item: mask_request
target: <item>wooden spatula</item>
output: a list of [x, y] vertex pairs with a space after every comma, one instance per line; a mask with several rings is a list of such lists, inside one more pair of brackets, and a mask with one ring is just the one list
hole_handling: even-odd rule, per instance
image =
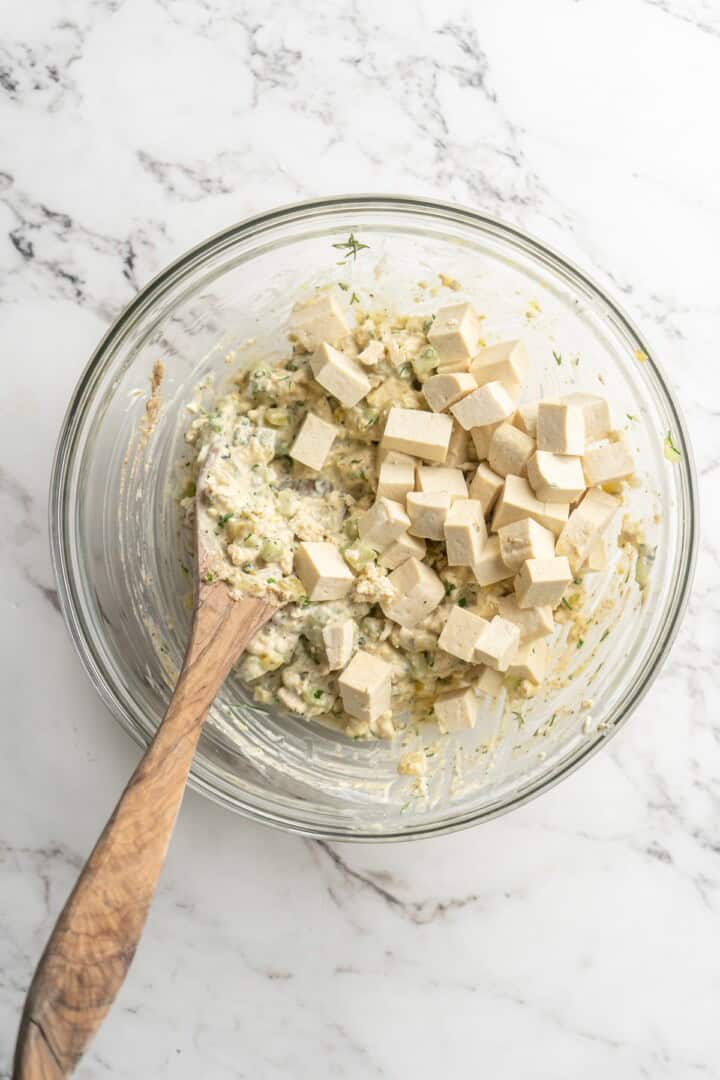
[[57, 922], [37, 968], [26, 999], [17, 1041], [13, 1080], [55, 1080], [70, 1074], [114, 1001], [134, 956], [163, 863], [186, 785], [190, 766], [210, 704], [246, 645], [276, 609], [267, 601], [253, 598], [232, 599], [223, 581], [206, 581], [215, 551], [215, 522], [207, 517], [205, 497], [216, 456], [211, 450], [198, 478], [196, 514], [196, 592], [191, 634], [179, 679], [164, 719], [124, 791], [89, 858]]

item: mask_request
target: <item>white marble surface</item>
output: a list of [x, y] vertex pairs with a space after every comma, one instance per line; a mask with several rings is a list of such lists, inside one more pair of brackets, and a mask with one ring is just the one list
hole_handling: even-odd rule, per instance
[[0, 765], [0, 1078], [6, 1078], [19, 1007], [43, 942], [82, 861], [139, 754], [98, 702], [76, 659], [57, 610], [46, 539], [46, 492], [53, 442], [73, 384], [108, 322], [152, 274], [204, 235], [257, 210], [316, 194], [358, 190], [428, 193], [466, 203], [525, 227], [566, 252], [611, 289], [656, 343], [689, 419], [705, 502], [699, 567], [689, 616], [663, 673], [626, 730], [597, 758], [550, 794], [508, 817], [458, 836], [400, 847], [330, 847], [262, 829], [188, 796], [144, 940], [119, 1001], [77, 1076], [193, 1080], [471, 1076], [637, 1080], [720, 1076], [720, 694], [720, 520], [718, 231], [720, 227], [720, 7], [712, 0], [491, 0], [481, 3], [293, 0], [34, 0], [11, 6], [0, 45], [0, 414], [0, 562], [3, 580], [0, 681], [4, 718]]

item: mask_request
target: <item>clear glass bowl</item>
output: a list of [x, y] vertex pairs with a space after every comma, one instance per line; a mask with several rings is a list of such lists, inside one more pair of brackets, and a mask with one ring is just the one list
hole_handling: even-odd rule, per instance
[[[179, 563], [181, 540], [175, 501], [177, 461], [184, 453], [185, 407], [201, 380], [213, 372], [218, 386], [227, 375], [226, 355], [244, 342], [247, 359], [284, 354], [288, 306], [316, 285], [341, 280], [362, 294], [373, 293], [403, 312], [430, 310], [445, 301], [469, 298], [484, 315], [490, 339], [522, 333], [536, 362], [526, 398], [576, 388], [604, 392], [635, 445], [642, 483], [629, 491], [628, 513], [646, 523], [645, 553], [657, 549], [644, 594], [635, 583], [635, 566], [621, 553], [607, 572], [593, 577], [580, 647], [562, 626], [554, 650], [570, 680], [555, 680], [537, 697], [504, 716], [498, 706], [480, 730], [438, 739], [430, 724], [394, 743], [355, 741], [324, 726], [255, 707], [232, 675], [213, 708], [190, 774], [193, 788], [256, 820], [318, 837], [352, 840], [402, 839], [447, 832], [496, 815], [540, 793], [588, 759], [627, 718], [646, 692], [675, 636], [690, 588], [696, 545], [696, 493], [690, 446], [676, 402], [647, 344], [616, 305], [566, 260], [509, 226], [456, 206], [403, 197], [358, 196], [327, 199], [286, 207], [234, 226], [187, 253], [152, 281], [119, 317], [95, 352], [76, 389], [60, 434], [51, 486], [51, 541], [62, 609], [79, 654], [101, 696], [134, 739], [146, 745], [162, 718], [181, 662], [189, 624], [188, 580]], [[400, 753], [420, 746], [427, 751], [428, 775], [423, 781], [397, 774]], [[340, 244], [352, 230], [368, 248], [341, 265]], [[669, 430], [682, 456], [676, 465], [664, 460], [662, 439]], [[152, 372], [157, 359], [165, 365], [164, 380], [149, 403]], [[440, 285], [439, 272], [457, 280], [459, 292]]]

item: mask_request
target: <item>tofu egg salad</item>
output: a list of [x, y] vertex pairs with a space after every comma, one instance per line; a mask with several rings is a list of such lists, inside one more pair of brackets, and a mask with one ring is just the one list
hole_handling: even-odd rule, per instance
[[188, 525], [193, 522], [197, 471], [214, 454], [204, 510], [215, 523], [217, 553], [206, 577], [224, 580], [235, 594], [268, 598], [278, 609], [249, 645], [238, 670], [257, 702], [330, 723], [355, 737], [390, 739], [411, 724], [433, 720], [442, 734], [474, 727], [485, 697], [534, 695], [550, 676], [547, 647], [569, 587], [576, 607], [587, 575], [606, 567], [609, 526], [622, 507], [625, 483], [634, 473], [633, 456], [624, 437], [614, 429], [607, 400], [596, 394], [575, 392], [549, 400], [521, 400], [532, 360], [521, 339], [487, 344], [480, 319], [470, 303], [450, 303], [429, 316], [392, 315], [385, 309], [365, 310], [333, 289], [323, 289], [291, 308], [286, 358], [276, 363], [257, 362], [234, 376], [231, 390], [196, 412], [186, 436], [192, 450], [182, 505]]

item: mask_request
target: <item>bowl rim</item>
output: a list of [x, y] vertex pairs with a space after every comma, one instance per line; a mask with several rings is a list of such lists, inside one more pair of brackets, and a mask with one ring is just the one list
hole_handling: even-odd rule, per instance
[[629, 316], [590, 275], [546, 243], [514, 225], [460, 204], [413, 195], [351, 193], [310, 199], [282, 205], [238, 221], [189, 248], [149, 280], [117, 315], [92, 353], [75, 384], [62, 420], [51, 467], [48, 511], [51, 558], [62, 616], [86, 674], [113, 716], [141, 748], [149, 745], [146, 737], [131, 720], [99, 663], [85, 633], [68, 561], [66, 519], [67, 501], [66, 480], [73, 449], [94, 389], [115, 349], [146, 308], [155, 303], [195, 266], [229, 246], [280, 224], [340, 210], [421, 213], [481, 229], [509, 240], [574, 278], [621, 326], [640, 345], [659, 384], [674, 421], [674, 435], [679, 442], [690, 512], [686, 524], [686, 553], [666, 621], [640, 680], [623, 704], [621, 713], [610, 729], [590, 739], [551, 775], [534, 780], [507, 802], [464, 813], [453, 819], [385, 832], [364, 832], [322, 827], [261, 809], [212, 785], [194, 759], [187, 785], [216, 803], [254, 821], [314, 839], [359, 843], [380, 843], [415, 840], [450, 834], [496, 818], [529, 802], [576, 771], [608, 743], [626, 723], [653, 684], [677, 636], [690, 597], [697, 559], [699, 528], [697, 475], [689, 437], [679, 403], [650, 345]]

